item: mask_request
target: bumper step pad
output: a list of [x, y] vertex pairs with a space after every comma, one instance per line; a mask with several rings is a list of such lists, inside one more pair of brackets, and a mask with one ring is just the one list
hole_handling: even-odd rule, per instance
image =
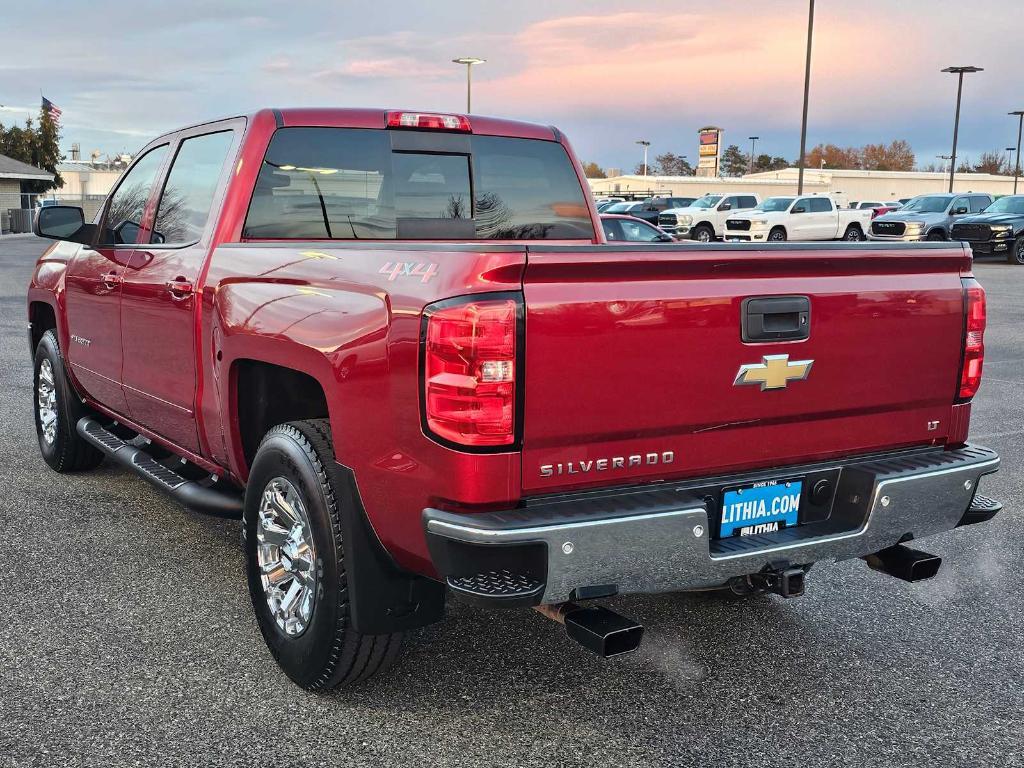
[[969, 508], [958, 525], [967, 525], [984, 522], [990, 520], [1001, 511], [1003, 504], [997, 500], [978, 492], [974, 497]]
[[518, 601], [534, 597], [540, 593], [544, 586], [542, 582], [524, 574], [512, 572], [505, 569], [474, 574], [468, 576], [448, 577], [447, 582], [449, 588], [458, 593], [461, 597], [485, 599], [489, 602], [506, 600]]

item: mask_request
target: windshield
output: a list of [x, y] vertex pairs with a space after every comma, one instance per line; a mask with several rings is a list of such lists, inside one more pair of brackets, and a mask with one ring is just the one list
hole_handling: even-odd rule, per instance
[[623, 213], [634, 204], [630, 202], [617, 202], [619, 203], [614, 203], [603, 209], [602, 212], [607, 213]]
[[945, 211], [952, 199], [947, 196], [922, 196], [911, 199], [901, 210], [901, 212], [912, 211], [921, 212], [936, 213]]
[[689, 207], [704, 209], [709, 209], [715, 206], [723, 197], [719, 195], [706, 195], [691, 203]]
[[1008, 213], [1024, 215], [1024, 195], [1020, 196], [1012, 196], [1004, 197], [996, 201], [984, 209], [984, 213]]
[[758, 205], [754, 210], [768, 212], [775, 212], [786, 211], [795, 199], [791, 197], [773, 197], [765, 200]]

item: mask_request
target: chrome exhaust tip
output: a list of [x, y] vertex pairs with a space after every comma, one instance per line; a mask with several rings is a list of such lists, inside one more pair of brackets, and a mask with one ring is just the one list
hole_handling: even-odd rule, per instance
[[937, 556], [898, 544], [867, 556], [863, 558], [872, 569], [888, 574], [908, 582], [915, 582], [935, 577], [941, 565], [941, 558]]
[[637, 650], [641, 642], [643, 634], [643, 626], [603, 606], [594, 606], [582, 607], [572, 603], [536, 606], [536, 610], [544, 616], [564, 625], [568, 636], [590, 651], [603, 658], [609, 658]]

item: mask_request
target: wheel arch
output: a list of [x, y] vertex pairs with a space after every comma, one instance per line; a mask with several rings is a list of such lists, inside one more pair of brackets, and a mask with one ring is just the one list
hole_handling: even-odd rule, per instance
[[287, 422], [324, 418], [330, 419], [327, 391], [322, 382], [310, 373], [279, 363], [256, 358], [242, 357], [232, 361], [229, 377], [231, 382], [229, 411], [231, 428], [237, 462], [246, 477], [261, 439], [272, 427]]
[[29, 328], [29, 333], [32, 355], [46, 331], [51, 329], [59, 332], [58, 328], [56, 311], [52, 304], [46, 301], [36, 299], [30, 301], [28, 306]]

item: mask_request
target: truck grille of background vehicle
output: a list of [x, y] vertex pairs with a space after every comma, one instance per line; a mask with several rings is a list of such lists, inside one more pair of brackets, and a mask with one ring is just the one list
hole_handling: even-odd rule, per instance
[[516, 573], [503, 569], [502, 570], [483, 572], [467, 576], [449, 577], [447, 581], [450, 588], [461, 593], [483, 597], [502, 598], [522, 598], [536, 594], [544, 587], [541, 582], [525, 574]]
[[952, 239], [956, 240], [977, 241], [986, 241], [992, 238], [991, 228], [987, 225], [981, 224], [962, 224], [954, 226], [952, 233]]
[[728, 230], [745, 231], [751, 229], [751, 222], [748, 220], [727, 220], [726, 225]]
[[876, 235], [889, 236], [902, 236], [905, 232], [906, 225], [901, 222], [876, 222], [871, 224], [872, 233]]
[[677, 216], [674, 214], [661, 214], [658, 218], [659, 225], [668, 225], [673, 226], [677, 224]]

